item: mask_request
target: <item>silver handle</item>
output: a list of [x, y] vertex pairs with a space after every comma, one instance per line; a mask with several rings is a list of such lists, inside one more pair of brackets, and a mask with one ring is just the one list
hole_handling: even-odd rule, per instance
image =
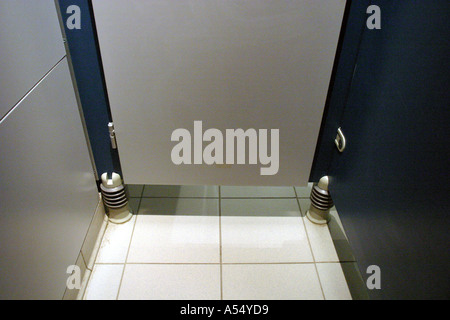
[[343, 133], [341, 128], [338, 128], [338, 133], [336, 138], [335, 141], [336, 146], [340, 153], [341, 151], [341, 153], [345, 150], [346, 146], [346, 139]]
[[116, 140], [114, 124], [113, 123], [109, 123], [108, 126], [112, 147], [114, 150], [117, 149], [117, 144]]

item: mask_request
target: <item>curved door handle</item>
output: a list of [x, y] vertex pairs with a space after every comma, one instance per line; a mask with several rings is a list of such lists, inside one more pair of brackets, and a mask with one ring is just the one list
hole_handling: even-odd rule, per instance
[[343, 133], [341, 128], [338, 128], [338, 132], [337, 136], [335, 140], [335, 144], [337, 148], [341, 153], [345, 150], [346, 146], [346, 139]]

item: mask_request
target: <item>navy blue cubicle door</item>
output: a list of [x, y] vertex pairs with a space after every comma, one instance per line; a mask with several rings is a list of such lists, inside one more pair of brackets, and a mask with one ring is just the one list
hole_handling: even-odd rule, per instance
[[[381, 271], [381, 289], [368, 290], [372, 299], [450, 299], [450, 281], [448, 275], [450, 259], [448, 247], [450, 241], [449, 226], [450, 188], [448, 182], [450, 151], [448, 144], [450, 137], [450, 61], [448, 57], [450, 50], [450, 1], [438, 1], [373, 1], [381, 10], [381, 30], [365, 29], [358, 53], [357, 62], [342, 121], [337, 120], [347, 138], [347, 147], [343, 153], [335, 151], [329, 174], [331, 178], [330, 190], [354, 252], [364, 279], [368, 279], [372, 273], [367, 273], [367, 268], [372, 265], [379, 266]], [[367, 16], [364, 10], [359, 15]]]
[[[70, 53], [87, 129], [97, 171], [99, 176], [104, 173], [116, 172], [121, 173], [117, 150], [112, 150], [108, 127], [108, 123], [112, 121], [109, 105], [105, 82], [104, 82], [101, 58], [96, 37], [96, 30], [90, 1], [86, 0], [59, 0], [60, 8]], [[75, 28], [67, 26], [74, 22], [70, 18], [76, 13], [68, 7], [75, 5], [79, 8], [80, 18], [80, 24]]]

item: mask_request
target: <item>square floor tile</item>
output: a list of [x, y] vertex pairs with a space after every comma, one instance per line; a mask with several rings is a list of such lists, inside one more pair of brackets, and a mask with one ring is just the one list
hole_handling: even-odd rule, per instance
[[299, 201], [302, 213], [308, 233], [308, 235], [315, 258], [317, 262], [327, 262], [350, 261], [354, 261], [352, 253], [343, 229], [340, 229], [341, 223], [335, 219], [339, 219], [334, 207], [330, 210], [331, 222], [327, 225], [317, 225], [310, 222], [306, 216], [306, 213], [309, 208], [311, 203], [309, 199], [299, 199]]
[[119, 296], [119, 300], [135, 300], [139, 299], [146, 300], [220, 300], [220, 265], [175, 265], [127, 264], [124, 273]]
[[294, 187], [270, 187], [262, 186], [258, 187], [246, 186], [221, 186], [221, 197], [224, 198], [290, 198], [295, 197]]
[[317, 274], [314, 264], [244, 264], [242, 265], [223, 265], [223, 274], [222, 278], [223, 288], [223, 296], [224, 300], [294, 300], [300, 299], [323, 300], [323, 296]]
[[272, 216], [276, 217], [285, 216], [299, 217], [301, 216], [298, 204], [296, 199], [221, 199], [221, 216]]
[[127, 262], [140, 263], [216, 263], [220, 262], [220, 241], [218, 207], [219, 203], [216, 199], [149, 199], [142, 199]]
[[107, 227], [100, 246], [100, 249], [97, 255], [96, 263], [125, 263], [127, 254], [131, 239], [132, 234], [136, 219], [136, 215], [134, 215], [130, 221], [124, 224], [118, 224], [108, 223]]
[[171, 198], [142, 198], [139, 211], [139, 216], [148, 215], [175, 215], [180, 216], [184, 215], [197, 216], [219, 216], [219, 199], [213, 199]]
[[313, 253], [316, 262], [340, 262], [332, 239], [330, 234], [329, 229], [327, 224], [323, 225], [314, 224], [306, 217], [304, 217], [304, 222], [307, 232], [309, 240]]
[[312, 262], [313, 258], [301, 217], [227, 217], [221, 217], [222, 249], [222, 259], [223, 263], [272, 263], [295, 262]]
[[325, 299], [330, 300], [351, 300], [352, 298], [340, 263], [317, 263], [317, 268], [325, 297]]
[[122, 277], [124, 265], [120, 264], [109, 265], [107, 264], [96, 264], [93, 270], [87, 287], [85, 293], [84, 300], [116, 300], [118, 294], [120, 283]]
[[143, 197], [157, 197], [165, 198], [163, 197], [180, 198], [219, 198], [219, 186], [178, 186], [170, 185], [172, 186], [158, 185], [146, 185], [143, 193]]
[[219, 217], [191, 216], [139, 216], [135, 228], [128, 256], [127, 263], [220, 263], [220, 252]]

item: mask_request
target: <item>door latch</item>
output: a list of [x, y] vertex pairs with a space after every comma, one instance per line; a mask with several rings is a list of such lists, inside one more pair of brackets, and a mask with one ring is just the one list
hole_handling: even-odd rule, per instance
[[335, 144], [337, 148], [341, 153], [345, 150], [346, 146], [346, 139], [343, 133], [341, 128], [338, 128], [336, 140], [335, 138]]
[[112, 149], [116, 150], [117, 148], [117, 144], [114, 125], [112, 122], [108, 124], [109, 133], [112, 147]]

